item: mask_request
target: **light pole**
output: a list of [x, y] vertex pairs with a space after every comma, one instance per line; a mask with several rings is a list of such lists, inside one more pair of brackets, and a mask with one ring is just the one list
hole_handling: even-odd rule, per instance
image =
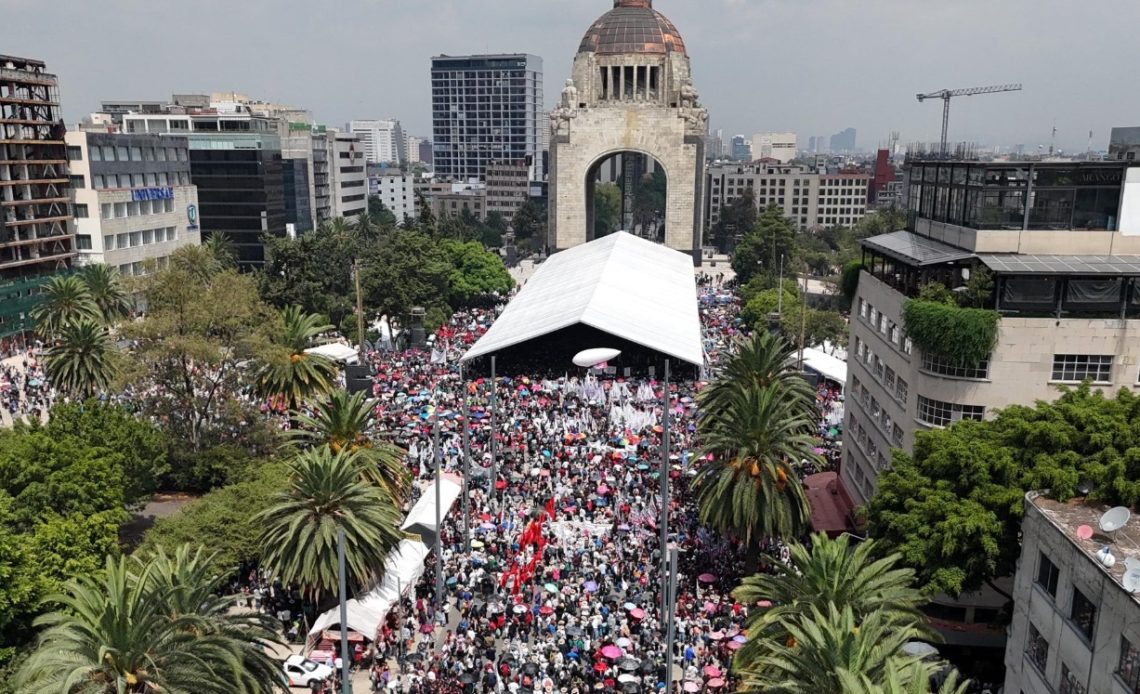
[[490, 411], [490, 442], [491, 464], [490, 477], [488, 491], [489, 499], [494, 499], [495, 493], [495, 484], [497, 476], [497, 449], [495, 437], [496, 435], [496, 393], [497, 389], [496, 370], [496, 355], [491, 355], [491, 388], [489, 401]]
[[441, 513], [441, 489], [442, 451], [440, 447], [439, 414], [437, 409], [433, 416], [434, 421], [433, 432], [433, 456], [435, 460], [435, 519], [436, 541], [435, 545], [436, 561], [436, 582], [435, 601], [437, 613], [442, 609], [443, 601], [443, 567]]
[[666, 671], [665, 680], [666, 684], [665, 693], [672, 694], [674, 651], [676, 594], [677, 588], [678, 550], [676, 546], [670, 546], [667, 553], [669, 569], [668, 580], [666, 586], [666, 609], [667, 631], [665, 644], [666, 650]]
[[342, 669], [341, 667], [342, 694], [351, 694], [351, 683], [349, 677], [350, 664], [347, 633], [348, 629], [347, 620], [347, 600], [345, 546], [344, 530], [342, 526], [338, 531], [338, 559], [339, 581], [340, 614], [341, 648]]
[[469, 555], [471, 550], [470, 541], [470, 525], [469, 490], [470, 464], [469, 435], [469, 420], [468, 389], [464, 377], [463, 365], [460, 363], [460, 383], [462, 391], [462, 421], [463, 425], [462, 436], [463, 476], [462, 490], [463, 502], [463, 523], [465, 543], [465, 552]]
[[[668, 540], [668, 518], [670, 499], [669, 479], [670, 431], [670, 382], [670, 361], [666, 357], [664, 367], [664, 379], [662, 433], [661, 491], [660, 526], [661, 569], [664, 577], [669, 577], [667, 552]], [[666, 601], [662, 600], [663, 609], [668, 607]]]

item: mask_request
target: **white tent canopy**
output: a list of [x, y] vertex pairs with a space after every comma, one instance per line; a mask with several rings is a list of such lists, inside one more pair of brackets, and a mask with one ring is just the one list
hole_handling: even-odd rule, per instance
[[[436, 524], [435, 484], [433, 482], [409, 512], [400, 529], [407, 534], [418, 534], [423, 542], [429, 547], [434, 547], [438, 531]], [[440, 519], [444, 518], [462, 491], [462, 478], [456, 475], [446, 473], [441, 476], [440, 497]]]
[[825, 378], [838, 383], [844, 388], [847, 380], [847, 365], [845, 361], [817, 349], [805, 348], [804, 353], [804, 364], [805, 368], [815, 371]]
[[347, 345], [333, 342], [304, 350], [306, 354], [313, 354], [325, 357], [333, 361], [349, 364], [356, 364], [358, 361], [358, 354], [354, 349]]
[[556, 254], [544, 262], [483, 337], [464, 355], [463, 361], [485, 356], [577, 324], [586, 325], [696, 366], [703, 365], [702, 338], [692, 260], [691, 256], [623, 232], [617, 232], [594, 241]]
[[[388, 613], [398, 602], [400, 595], [408, 593], [423, 575], [425, 559], [430, 552], [429, 545], [417, 539], [404, 539], [387, 557], [381, 582], [364, 596], [346, 601], [347, 627], [369, 639], [373, 639]], [[435, 483], [431, 482], [402, 523], [401, 530], [426, 536], [435, 542]], [[441, 499], [440, 518], [445, 517], [462, 491], [462, 478], [453, 474], [443, 474], [440, 492]], [[340, 625], [339, 605], [320, 615], [309, 631], [310, 637], [330, 628]]]

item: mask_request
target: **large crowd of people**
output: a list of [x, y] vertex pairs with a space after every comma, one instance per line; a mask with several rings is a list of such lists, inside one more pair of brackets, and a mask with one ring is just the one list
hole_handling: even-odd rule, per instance
[[0, 426], [7, 426], [18, 420], [42, 420], [50, 410], [56, 399], [56, 393], [50, 386], [41, 361], [41, 350], [33, 346], [19, 350], [13, 348], [10, 355], [0, 362]]
[[[676, 691], [732, 691], [732, 655], [747, 638], [741, 629], [748, 610], [729, 594], [739, 579], [741, 557], [729, 542], [700, 528], [689, 486], [700, 444], [695, 440], [697, 380], [671, 384], [668, 395], [670, 421], [668, 533], [680, 556], [675, 609], [663, 613], [663, 560], [660, 539], [664, 383], [652, 378], [624, 378], [602, 371], [500, 375], [492, 385], [487, 378], [462, 379], [457, 358], [491, 326], [494, 310], [460, 312], [436, 335], [434, 351], [371, 354], [380, 423], [408, 453], [409, 465], [423, 487], [434, 478], [433, 425], [440, 421], [440, 455], [444, 472], [468, 473], [469, 504], [457, 502], [445, 518], [443, 532], [444, 594], [435, 596], [434, 554], [421, 582], [375, 637], [373, 685], [411, 692], [529, 692], [656, 691], [664, 685], [667, 615], [674, 615], [672, 653]], [[736, 300], [713, 280], [702, 283], [701, 309], [706, 351], [714, 367], [741, 328]], [[461, 403], [468, 391], [470, 463], [463, 458]], [[834, 391], [820, 390], [821, 403], [839, 407]], [[492, 417], [490, 391], [494, 386], [496, 406]], [[778, 557], [783, 548], [775, 544], [768, 549]]]

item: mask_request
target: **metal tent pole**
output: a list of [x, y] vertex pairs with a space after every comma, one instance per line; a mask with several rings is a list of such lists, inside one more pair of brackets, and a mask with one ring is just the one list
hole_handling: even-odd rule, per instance
[[341, 673], [343, 694], [351, 694], [351, 685], [349, 675], [350, 663], [348, 644], [347, 605], [347, 597], [345, 547], [345, 538], [343, 526], [338, 531], [338, 559], [340, 606], [341, 653], [342, 663]]

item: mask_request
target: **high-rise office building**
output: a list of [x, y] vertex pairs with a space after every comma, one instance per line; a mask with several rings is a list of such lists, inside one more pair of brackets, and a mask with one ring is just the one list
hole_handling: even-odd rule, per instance
[[527, 54], [508, 55], [439, 56], [432, 58], [433, 162], [437, 177], [461, 181], [484, 178], [487, 166], [494, 161], [528, 161], [528, 176], [533, 180], [540, 177], [543, 134], [548, 127], [544, 115], [542, 58]]
[[415, 189], [416, 174], [403, 172], [398, 169], [382, 169], [370, 172], [368, 177], [369, 195], [379, 198], [380, 202], [395, 216], [397, 223], [403, 223], [405, 219], [418, 219], [418, 207]]
[[706, 212], [705, 217], [708, 230], [717, 224], [722, 207], [730, 204], [738, 197], [751, 190], [759, 210], [775, 204], [801, 230], [809, 231], [834, 227], [849, 227], [859, 222], [867, 212], [868, 188], [871, 178], [867, 173], [819, 173], [804, 166], [785, 164], [759, 163], [723, 163], [711, 164], [707, 169]]
[[188, 138], [153, 134], [126, 134], [113, 132], [111, 128], [93, 128], [69, 132], [66, 136], [73, 184], [74, 213], [76, 221], [76, 246], [81, 264], [100, 263], [116, 268], [124, 276], [141, 275], [151, 260], [161, 266], [178, 247], [200, 243], [200, 229], [197, 188], [191, 183]]
[[773, 159], [782, 164], [790, 163], [797, 155], [797, 135], [793, 132], [771, 132], [767, 133], [757, 133], [752, 136], [751, 149], [753, 159]]
[[853, 128], [846, 128], [846, 129], [832, 136], [829, 142], [831, 153], [850, 153], [855, 151], [856, 147], [856, 130]]
[[332, 217], [355, 218], [367, 210], [367, 196], [368, 188], [364, 148], [356, 133], [328, 130], [329, 173]]
[[386, 120], [354, 120], [349, 123], [347, 130], [358, 136], [367, 163], [397, 166], [408, 162], [407, 149], [407, 139], [399, 120], [388, 119]]
[[753, 158], [751, 140], [742, 135], [735, 135], [731, 141], [731, 158], [736, 161], [751, 162]]
[[406, 144], [405, 149], [406, 156], [405, 163], [407, 164], [420, 163], [420, 148], [423, 141], [421, 138], [409, 134], [405, 134], [405, 140]]
[[69, 268], [75, 256], [67, 151], [56, 76], [47, 72], [43, 61], [0, 55], [0, 338], [32, 328], [28, 313], [35, 304], [39, 287], [49, 274]]

